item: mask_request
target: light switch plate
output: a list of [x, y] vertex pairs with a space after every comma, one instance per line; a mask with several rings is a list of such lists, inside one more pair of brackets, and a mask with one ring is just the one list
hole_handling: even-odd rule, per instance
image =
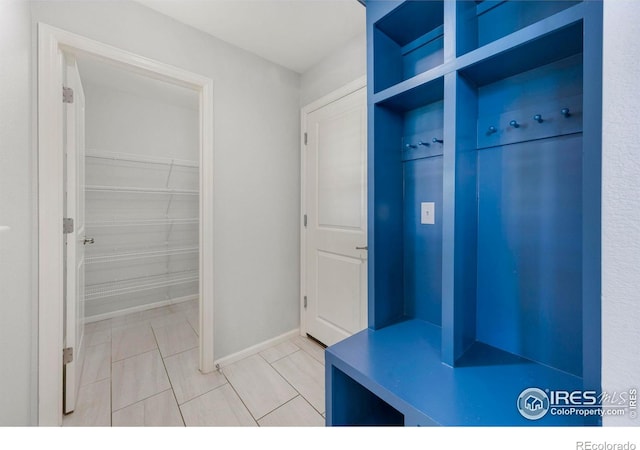
[[435, 224], [435, 202], [421, 202], [421, 224]]

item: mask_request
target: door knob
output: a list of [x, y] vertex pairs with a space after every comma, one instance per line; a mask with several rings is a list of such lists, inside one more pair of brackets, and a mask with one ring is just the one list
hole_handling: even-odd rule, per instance
[[368, 250], [368, 246], [356, 246], [355, 249], [358, 250]]
[[96, 243], [94, 238], [87, 238], [85, 237], [83, 241], [83, 245], [92, 244]]

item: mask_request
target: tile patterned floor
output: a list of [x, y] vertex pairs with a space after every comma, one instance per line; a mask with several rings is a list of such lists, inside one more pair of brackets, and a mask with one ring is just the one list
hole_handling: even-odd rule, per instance
[[324, 426], [324, 357], [322, 347], [310, 339], [299, 336], [224, 367], [221, 372], [202, 374], [198, 371], [197, 303], [193, 301], [150, 310], [87, 325], [85, 333], [87, 349], [76, 411], [64, 417], [63, 426]]

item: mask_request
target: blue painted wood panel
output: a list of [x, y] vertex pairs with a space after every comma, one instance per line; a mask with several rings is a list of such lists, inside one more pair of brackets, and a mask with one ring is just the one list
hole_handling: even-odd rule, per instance
[[411, 1], [405, 2], [376, 23], [373, 28], [374, 46], [374, 88], [376, 92], [442, 64], [444, 56], [443, 17], [444, 8], [442, 0], [431, 0], [429, 1]]
[[534, 31], [544, 33], [525, 43], [494, 54], [489, 54], [484, 59], [459, 68], [468, 79], [472, 80], [480, 87], [508, 77], [564, 59], [574, 55], [582, 53], [583, 43], [583, 22], [579, 20], [568, 25], [564, 25], [564, 21], [560, 21], [562, 27], [549, 32], [542, 26], [534, 27]]
[[446, 207], [449, 211], [448, 226], [444, 233], [447, 246], [443, 255], [443, 263], [449, 268], [444, 272], [443, 283], [447, 282], [447, 289], [443, 289], [443, 323], [449, 324], [443, 330], [443, 362], [453, 366], [476, 339], [476, 288], [477, 244], [477, 157], [475, 147], [476, 134], [474, 128], [478, 112], [477, 92], [474, 84], [458, 74], [447, 74], [447, 86], [451, 86], [452, 93], [449, 97], [447, 121], [446, 126], [450, 128], [447, 138], [453, 137], [454, 143], [446, 157], [448, 162], [446, 166], [445, 186], [449, 187]]
[[461, 2], [458, 29], [467, 30], [464, 34], [458, 34], [458, 56], [494, 41], [579, 3], [579, 1], [563, 0], [558, 1], [540, 0], [522, 0], [500, 1], [486, 0], [476, 5], [469, 1]]
[[[328, 348], [326, 354], [327, 424], [486, 425], [598, 425], [600, 420], [585, 420], [577, 416], [548, 416], [536, 423], [522, 418], [514, 407], [518, 393], [526, 387], [600, 390], [600, 198], [602, 78], [602, 5], [600, 1], [407, 1], [367, 0], [369, 135], [369, 329]], [[442, 201], [436, 202], [436, 226], [419, 224], [419, 203], [441, 188]], [[438, 148], [416, 145], [441, 131], [444, 142]], [[481, 135], [494, 121], [499, 131], [491, 136]], [[568, 118], [559, 114], [565, 102], [573, 112]], [[521, 126], [509, 129], [512, 114]], [[536, 113], [543, 114], [544, 123], [533, 122]]]
[[[583, 73], [582, 64], [582, 53], [529, 70], [520, 73], [488, 84], [480, 84], [478, 99], [479, 106], [478, 111], [479, 117], [495, 116], [507, 111], [535, 108], [545, 109], [550, 102], [554, 102], [558, 99], [582, 96], [583, 91], [582, 82]], [[560, 109], [556, 112], [560, 116]]]
[[[416, 318], [440, 325], [441, 321], [442, 275], [442, 157], [432, 157], [405, 161], [404, 166], [404, 273], [405, 313], [407, 317]], [[435, 224], [431, 225], [421, 224], [421, 202], [435, 202]]]
[[443, 14], [444, 8], [444, 4], [443, 0], [420, 0], [416, 1], [407, 1], [396, 8], [374, 25], [389, 36], [400, 46], [404, 46], [417, 39], [423, 35], [443, 24], [444, 19]]
[[402, 80], [408, 79], [418, 74], [426, 71], [443, 63], [444, 53], [443, 47], [444, 43], [442, 35], [441, 36], [408, 52], [402, 54], [402, 65], [403, 71], [402, 76]]
[[373, 57], [374, 76], [373, 81], [374, 91], [377, 92], [386, 88], [402, 80], [403, 78], [403, 70], [402, 57], [399, 45], [383, 32], [377, 28], [374, 28], [372, 34], [375, 44], [372, 51]]
[[368, 233], [369, 237], [368, 294], [369, 298], [368, 311], [368, 326], [377, 329], [402, 320], [404, 313], [403, 297], [403, 279], [404, 275], [403, 254], [403, 171], [400, 148], [403, 125], [402, 115], [385, 107], [376, 106], [369, 109], [369, 150], [367, 163], [368, 167]]
[[[569, 390], [580, 389], [581, 379], [558, 370], [538, 364], [477, 342], [462, 359], [460, 367], [452, 368], [441, 363], [439, 327], [419, 320], [410, 320], [377, 331], [365, 330], [327, 349], [325, 355], [325, 366], [335, 368], [374, 394], [407, 418], [412, 417], [411, 425], [478, 426], [576, 426], [584, 424], [584, 418], [577, 416], [547, 415], [539, 421], [531, 421], [521, 416], [516, 407], [517, 398], [524, 389], [532, 387]], [[346, 404], [357, 400], [359, 393], [352, 398], [349, 390], [345, 389], [327, 400], [327, 425], [334, 425], [332, 410], [344, 410]], [[327, 376], [331, 378], [333, 370], [327, 369]], [[343, 415], [340, 420], [351, 421]], [[329, 387], [334, 380], [328, 379]]]
[[[602, 173], [602, 141], [603, 137], [602, 116], [602, 93], [603, 71], [602, 41], [603, 37], [602, 1], [591, 1], [586, 4], [584, 31], [584, 39], [585, 51], [583, 61], [584, 65], [583, 126], [583, 201], [588, 207], [583, 210], [583, 258], [582, 262], [583, 298], [582, 306], [583, 326], [582, 346], [583, 350], [583, 378], [584, 388], [599, 391], [601, 387], [602, 352], [601, 317], [601, 239], [602, 231], [601, 227], [602, 215], [601, 199]], [[588, 423], [594, 425], [601, 425], [602, 419], [596, 417]]]
[[478, 247], [477, 340], [576, 375], [582, 375], [582, 274], [582, 137], [576, 135], [478, 151]]
[[326, 410], [329, 415], [328, 419], [333, 426], [404, 426], [404, 415], [358, 383], [334, 366], [328, 364], [325, 369], [327, 373], [327, 378], [331, 380], [331, 405]]

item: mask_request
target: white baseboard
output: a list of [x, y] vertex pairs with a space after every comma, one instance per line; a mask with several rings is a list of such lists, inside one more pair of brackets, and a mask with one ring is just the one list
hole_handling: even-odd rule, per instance
[[291, 339], [300, 334], [299, 327], [283, 334], [257, 344], [240, 351], [214, 361], [215, 367], [223, 367], [260, 352], [268, 348]]
[[200, 298], [198, 294], [194, 295], [192, 295], [169, 299], [158, 302], [147, 304], [107, 313], [91, 316], [85, 318], [85, 323], [90, 323], [109, 319], [126, 315], [133, 313], [144, 311], [160, 307], [177, 304]]

